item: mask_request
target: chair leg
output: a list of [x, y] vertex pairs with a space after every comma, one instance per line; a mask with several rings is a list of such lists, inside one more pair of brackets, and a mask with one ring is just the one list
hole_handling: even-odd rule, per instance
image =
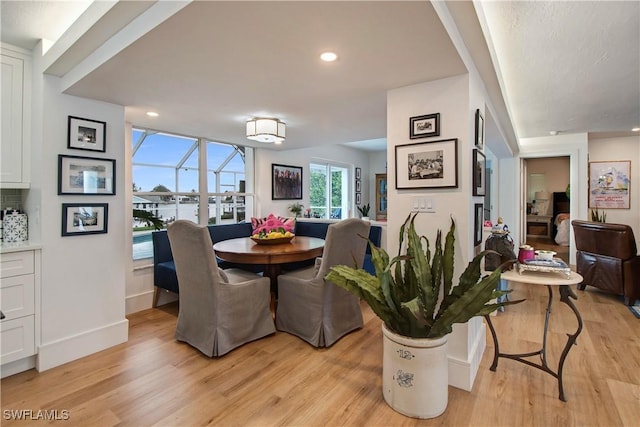
[[586, 285], [585, 283], [581, 283], [577, 285], [577, 289], [583, 291], [586, 289]]

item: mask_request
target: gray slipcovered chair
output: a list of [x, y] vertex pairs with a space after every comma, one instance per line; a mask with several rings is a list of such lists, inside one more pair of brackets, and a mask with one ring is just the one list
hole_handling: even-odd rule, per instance
[[363, 326], [363, 319], [359, 299], [347, 291], [324, 279], [333, 265], [362, 266], [368, 242], [365, 238], [369, 235], [370, 223], [359, 219], [351, 218], [332, 224], [328, 227], [325, 245], [322, 258], [318, 259], [315, 265], [278, 276], [278, 299], [276, 315], [276, 329], [295, 335], [316, 347], [329, 347], [344, 335]]
[[218, 268], [211, 238], [207, 227], [198, 225], [190, 221], [178, 220], [168, 226], [168, 234], [174, 258], [180, 291], [180, 305], [175, 337], [178, 341], [186, 342], [210, 357], [223, 355], [241, 345], [274, 333], [275, 329], [270, 307], [270, 279], [239, 269], [222, 270]]

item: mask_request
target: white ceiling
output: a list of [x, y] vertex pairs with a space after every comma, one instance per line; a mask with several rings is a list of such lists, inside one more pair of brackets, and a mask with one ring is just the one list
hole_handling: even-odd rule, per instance
[[[245, 145], [244, 121], [252, 115], [275, 116], [287, 122], [287, 139], [282, 148], [302, 147], [356, 141], [357, 149], [384, 149], [386, 132], [386, 90], [463, 73], [467, 71], [430, 2], [222, 2], [200, 1], [191, 3], [69, 87], [68, 93], [125, 105], [128, 120], [135, 124]], [[498, 64], [497, 76], [516, 135], [520, 137], [548, 136], [550, 132], [615, 132], [626, 135], [632, 127], [640, 125], [640, 2], [481, 2], [478, 19], [470, 2], [450, 3], [449, 8], [464, 13], [463, 33], [480, 34], [481, 26], [490, 42], [471, 40], [467, 44], [474, 61]], [[63, 18], [75, 19], [88, 2], [26, 2], [1, 0], [2, 41], [31, 49], [39, 38], [56, 39], [67, 24]], [[335, 49], [341, 58], [334, 64], [319, 63], [317, 57], [323, 49]], [[149, 119], [144, 113], [152, 108], [160, 113], [159, 119]], [[137, 15], [155, 2], [138, 3]], [[128, 7], [125, 2], [110, 11], [115, 15]], [[106, 34], [107, 19], [103, 19], [101, 35]], [[118, 22], [118, 31], [129, 22]], [[50, 69], [60, 70], [60, 63]]]

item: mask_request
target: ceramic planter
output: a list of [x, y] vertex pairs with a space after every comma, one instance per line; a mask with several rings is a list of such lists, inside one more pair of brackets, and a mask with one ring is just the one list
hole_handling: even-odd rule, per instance
[[446, 409], [448, 401], [448, 381], [447, 336], [439, 338], [412, 338], [396, 334], [383, 324], [383, 374], [382, 385], [384, 398], [388, 405], [401, 414], [417, 418], [433, 418], [442, 414]]

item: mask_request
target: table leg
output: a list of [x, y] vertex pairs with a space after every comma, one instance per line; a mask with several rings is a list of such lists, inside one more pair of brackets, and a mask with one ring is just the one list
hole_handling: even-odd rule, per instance
[[564, 362], [572, 346], [576, 343], [578, 335], [580, 334], [583, 327], [583, 323], [579, 312], [573, 303], [570, 298], [577, 300], [577, 296], [568, 285], [560, 285], [560, 300], [569, 306], [574, 313], [578, 322], [578, 327], [574, 334], [567, 334], [568, 338], [567, 342], [559, 360], [558, 373], [559, 399], [566, 402], [563, 386], [562, 377]]
[[277, 277], [281, 272], [281, 264], [266, 264], [264, 271], [264, 276], [270, 278], [271, 288], [271, 292], [277, 296]]
[[[552, 288], [548, 285], [549, 299], [546, 311], [545, 322], [543, 336], [543, 344], [540, 350], [528, 353], [514, 354], [500, 353], [499, 346], [497, 335], [493, 326], [489, 315], [484, 316], [490, 330], [494, 344], [494, 356], [490, 371], [496, 371], [498, 363], [498, 359], [501, 357], [512, 359], [547, 372], [558, 380], [559, 399], [566, 402], [563, 385], [562, 374], [565, 360], [572, 346], [576, 343], [577, 337], [581, 332], [583, 325], [580, 314], [570, 298], [577, 299], [576, 295], [568, 285], [560, 285], [560, 300], [569, 306], [576, 316], [578, 323], [578, 328], [574, 334], [568, 334], [568, 339], [559, 361], [557, 373], [548, 367], [546, 356], [547, 335], [552, 302]], [[522, 358], [540, 354], [542, 363], [538, 364]]]

